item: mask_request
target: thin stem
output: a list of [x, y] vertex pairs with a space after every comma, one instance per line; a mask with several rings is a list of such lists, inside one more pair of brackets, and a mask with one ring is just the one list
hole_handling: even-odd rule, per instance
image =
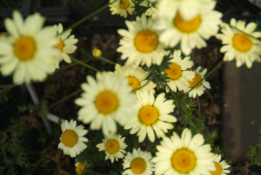
[[17, 86], [18, 85], [13, 84], [15, 85], [11, 85], [6, 87], [2, 90], [1, 89], [0, 94], [5, 92]]
[[84, 63], [84, 62], [78, 60], [72, 57], [71, 58], [73, 61], [78, 63], [84, 66], [93, 70], [97, 72], [99, 72], [99, 70], [89, 65]]
[[108, 7], [109, 4], [107, 4], [105, 5], [93, 12], [87, 16], [86, 16], [83, 18], [79, 20], [75, 23], [73, 24], [68, 28], [65, 30], [72, 29], [78, 26], [90, 18], [94, 16]]
[[100, 59], [108, 63], [115, 65], [116, 63], [113, 62], [106, 58], [102, 57], [100, 57]]
[[225, 62], [223, 60], [219, 62], [208, 74], [204, 77], [196, 84], [186, 93], [188, 94], [189, 93], [196, 87], [204, 80], [208, 77], [218, 68]]

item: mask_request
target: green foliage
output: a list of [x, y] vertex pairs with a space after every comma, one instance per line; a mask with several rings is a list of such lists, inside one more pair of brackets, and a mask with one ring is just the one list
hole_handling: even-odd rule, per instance
[[261, 162], [261, 126], [259, 132], [259, 136], [258, 143], [255, 145], [253, 145], [249, 146], [248, 151], [248, 153], [247, 151], [249, 157], [252, 164], [259, 164], [260, 166]]
[[1, 104], [8, 101], [13, 95], [12, 94], [12, 88], [16, 86], [17, 85], [12, 85], [8, 87], [7, 87], [0, 91], [0, 104]]

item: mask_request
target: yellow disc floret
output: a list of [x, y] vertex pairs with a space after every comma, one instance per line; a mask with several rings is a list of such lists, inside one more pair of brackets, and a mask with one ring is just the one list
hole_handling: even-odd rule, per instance
[[71, 130], [67, 130], [64, 132], [63, 133], [61, 137], [61, 140], [64, 145], [68, 147], [72, 147], [76, 144], [78, 140], [78, 136], [75, 131]]
[[173, 21], [174, 26], [176, 26], [181, 32], [188, 33], [192, 32], [197, 30], [201, 23], [201, 17], [198, 15], [192, 19], [187, 21], [183, 19], [179, 12], [178, 11]]
[[134, 42], [136, 49], [142, 52], [146, 53], [151, 52], [155, 50], [158, 44], [158, 35], [154, 32], [150, 30], [144, 30], [140, 32], [135, 36]]
[[[189, 81], [190, 87], [190, 88], [194, 87], [197, 83], [201, 81], [202, 77], [197, 73], [195, 73], [195, 76], [192, 81]], [[195, 88], [198, 88], [201, 84], [200, 82]]]
[[233, 42], [233, 46], [239, 51], [241, 52], [245, 52], [249, 51], [252, 47], [252, 42], [250, 38], [246, 35], [240, 33], [238, 34], [237, 34], [233, 37], [232, 42]]
[[129, 76], [128, 79], [128, 85], [132, 87], [133, 91], [134, 90], [140, 87], [140, 83], [138, 79], [137, 78], [133, 76]]
[[139, 118], [142, 123], [146, 125], [151, 125], [157, 122], [158, 120], [158, 115], [159, 117], [158, 111], [155, 107], [151, 106], [146, 106], [142, 108], [139, 112]]
[[180, 78], [182, 74], [182, 72], [181, 68], [178, 64], [174, 63], [169, 65], [169, 69], [166, 69], [165, 72], [167, 75], [167, 77], [173, 80]]
[[215, 162], [214, 161], [216, 170], [214, 171], [210, 171], [211, 175], [222, 175], [223, 169], [221, 165], [219, 163]]
[[14, 44], [14, 52], [17, 57], [22, 61], [24, 61], [31, 60], [33, 57], [35, 53], [37, 48], [35, 42], [31, 37], [27, 36], [23, 36], [16, 40], [16, 42]]
[[105, 90], [105, 91], [99, 93], [96, 98], [95, 105], [96, 103], [96, 109], [97, 107], [98, 111], [104, 114], [108, 114], [113, 112], [118, 108], [119, 102], [117, 96], [113, 92]]
[[171, 161], [173, 168], [179, 172], [183, 173], [187, 173], [192, 171], [194, 168], [196, 164], [196, 158], [193, 152], [187, 149], [180, 149], [175, 152], [174, 153], [171, 159]]
[[119, 3], [119, 7], [123, 9], [124, 9], [128, 8], [130, 4], [128, 0], [120, 0]]
[[133, 159], [131, 162], [131, 163], [130, 167], [132, 172], [136, 174], [141, 174], [145, 171], [147, 166], [145, 160], [142, 158], [138, 158], [140, 157]]
[[108, 153], [113, 154], [119, 151], [120, 147], [119, 142], [115, 139], [110, 139], [106, 142], [105, 147], [105, 149]]
[[62, 50], [64, 46], [64, 42], [60, 40], [59, 43], [54, 47], [60, 51], [62, 51]]

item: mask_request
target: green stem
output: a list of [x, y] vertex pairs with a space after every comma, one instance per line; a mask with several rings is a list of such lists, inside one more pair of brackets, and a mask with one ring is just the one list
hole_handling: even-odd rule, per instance
[[224, 61], [223, 60], [219, 62], [208, 74], [204, 77], [196, 84], [186, 93], [189, 94], [189, 92], [190, 92], [196, 87], [200, 84], [201, 84], [201, 82], [211, 75], [214, 71], [222, 65]]
[[94, 16], [108, 7], [109, 4], [107, 4], [105, 5], [93, 12], [87, 16], [86, 16], [83, 18], [79, 20], [75, 23], [73, 24], [68, 28], [65, 30], [72, 29], [78, 26], [90, 18]]
[[115, 65], [117, 64], [103, 57], [100, 57], [100, 59], [104, 61], [113, 65]]
[[84, 62], [78, 60], [72, 57], [71, 58], [73, 61], [78, 63], [84, 66], [93, 70], [97, 72], [99, 72], [99, 70], [89, 65], [84, 63]]

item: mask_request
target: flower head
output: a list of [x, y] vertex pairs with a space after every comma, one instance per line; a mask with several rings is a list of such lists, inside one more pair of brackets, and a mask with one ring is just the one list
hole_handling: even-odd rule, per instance
[[117, 14], [125, 18], [127, 17], [127, 14], [133, 15], [132, 14], [134, 10], [134, 2], [133, 4], [132, 0], [112, 0], [108, 1], [110, 2], [109, 8], [110, 6], [110, 11], [112, 12], [112, 16], [113, 15]]
[[214, 160], [215, 165], [216, 169], [215, 171], [210, 171], [211, 175], [226, 175], [230, 173], [230, 170], [227, 169], [230, 167], [224, 160], [222, 162], [221, 159], [221, 155], [215, 155]]
[[71, 155], [69, 156], [74, 157], [84, 150], [87, 146], [86, 145], [84, 142], [86, 142], [89, 140], [83, 136], [88, 132], [86, 131], [82, 125], [80, 125], [76, 126], [76, 121], [71, 120], [69, 123], [66, 119], [61, 125], [62, 132], [63, 132], [60, 138], [60, 142], [61, 141], [58, 146], [58, 148], [63, 150], [64, 154]]

